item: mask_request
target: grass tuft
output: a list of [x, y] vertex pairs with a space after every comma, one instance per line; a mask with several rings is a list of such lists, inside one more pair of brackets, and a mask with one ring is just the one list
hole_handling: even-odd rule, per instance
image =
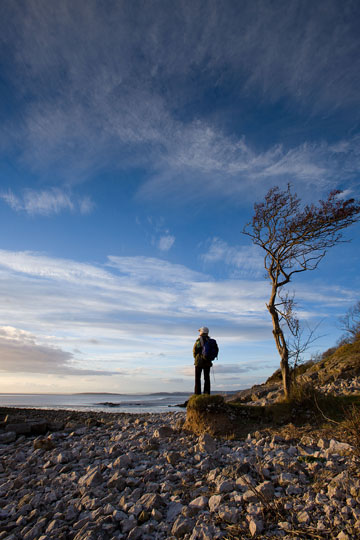
[[345, 418], [342, 424], [345, 431], [349, 434], [354, 450], [354, 454], [360, 459], [360, 406], [353, 403], [352, 402], [352, 406], [345, 412]]
[[205, 394], [201, 395], [195, 395], [191, 396], [188, 402], [187, 407], [189, 409], [200, 411], [214, 411], [219, 409], [223, 409], [225, 405], [224, 397], [220, 395], [208, 395]]

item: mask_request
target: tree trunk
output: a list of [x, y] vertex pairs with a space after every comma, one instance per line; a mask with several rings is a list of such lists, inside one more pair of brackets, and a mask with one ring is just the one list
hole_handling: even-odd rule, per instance
[[271, 314], [273, 325], [273, 333], [276, 344], [277, 349], [281, 358], [280, 365], [282, 377], [283, 387], [285, 399], [289, 399], [291, 388], [291, 381], [289, 365], [288, 360], [288, 348], [285, 339], [283, 331], [280, 325], [279, 316], [275, 306], [275, 302], [277, 291], [276, 286], [273, 286], [272, 292], [269, 304], [267, 306], [268, 310]]

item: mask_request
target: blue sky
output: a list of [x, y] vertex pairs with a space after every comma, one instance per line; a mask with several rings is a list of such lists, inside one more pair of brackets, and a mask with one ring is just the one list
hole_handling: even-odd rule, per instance
[[[221, 347], [219, 361], [215, 367], [216, 389], [233, 390], [261, 382], [280, 365], [265, 305], [269, 292], [262, 265], [262, 253], [240, 232], [252, 216], [253, 207], [272, 186], [291, 184], [304, 202], [316, 201], [338, 188], [348, 196], [359, 197], [360, 133], [360, 36], [360, 5], [354, 1], [256, 1], [182, 1], [2, 0], [0, 7], [0, 288], [0, 363], [2, 392], [114, 391], [119, 392], [193, 391], [192, 346], [200, 326], [207, 325]], [[330, 250], [317, 271], [296, 277], [290, 289], [296, 292], [300, 319], [311, 328], [320, 322], [319, 339], [309, 353], [332, 346], [341, 334], [338, 318], [359, 299], [359, 224], [348, 229], [344, 237], [353, 241]]]

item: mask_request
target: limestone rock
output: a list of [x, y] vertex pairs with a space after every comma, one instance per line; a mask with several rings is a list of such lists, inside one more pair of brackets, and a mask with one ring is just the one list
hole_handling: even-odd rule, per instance
[[182, 516], [179, 516], [175, 521], [171, 530], [171, 533], [178, 538], [183, 536], [188, 533], [192, 531], [195, 523], [194, 520], [188, 519]]
[[269, 481], [265, 481], [256, 487], [256, 491], [266, 498], [267, 500], [271, 500], [274, 496], [275, 489], [273, 484]]
[[211, 454], [215, 452], [217, 447], [216, 442], [209, 434], [205, 433], [206, 434], [202, 434], [199, 438], [198, 445], [201, 452], [205, 452]]
[[4, 444], [14, 442], [16, 439], [16, 433], [14, 432], [8, 432], [4, 433], [0, 433], [0, 444]]
[[208, 498], [204, 496], [200, 496], [190, 502], [189, 505], [190, 507], [195, 508], [200, 510], [204, 509], [208, 507]]
[[90, 470], [88, 473], [79, 479], [79, 486], [83, 486], [88, 487], [96, 486], [102, 483], [103, 482], [103, 478], [99, 468], [96, 467]]
[[161, 438], [167, 438], [172, 436], [173, 434], [174, 436], [174, 431], [171, 427], [164, 425], [155, 430], [154, 435], [154, 437]]
[[249, 530], [251, 535], [254, 536], [255, 536], [259, 534], [263, 531], [264, 527], [263, 521], [261, 520], [251, 519], [249, 523]]
[[210, 497], [208, 503], [210, 511], [213, 512], [217, 511], [221, 504], [223, 499], [221, 495], [214, 495]]

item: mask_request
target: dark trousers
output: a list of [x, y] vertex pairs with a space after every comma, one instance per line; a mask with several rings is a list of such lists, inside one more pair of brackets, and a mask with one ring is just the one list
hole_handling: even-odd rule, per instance
[[205, 367], [195, 366], [195, 389], [194, 393], [197, 394], [201, 394], [201, 374], [203, 370], [204, 376], [204, 394], [210, 394], [210, 367]]

